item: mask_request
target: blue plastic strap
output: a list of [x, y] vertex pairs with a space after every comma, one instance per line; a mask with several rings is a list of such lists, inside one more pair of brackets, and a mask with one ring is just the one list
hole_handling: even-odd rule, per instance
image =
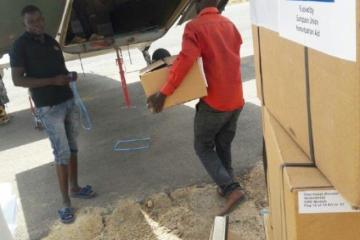
[[74, 96], [75, 104], [79, 107], [80, 111], [80, 115], [82, 126], [85, 130], [91, 130], [92, 128], [92, 124], [90, 116], [85, 106], [85, 105], [81, 99], [81, 98], [78, 91], [77, 86], [75, 81], [71, 81], [73, 82], [70, 82], [70, 87], [72, 91]]
[[265, 209], [261, 209], [260, 212], [260, 216], [265, 216], [270, 214], [268, 213], [270, 213], [268, 209], [264, 208]]
[[[150, 138], [148, 137], [149, 138], [135, 139], [125, 140], [121, 140], [117, 141], [113, 148], [113, 151], [116, 152], [136, 151], [147, 149], [150, 147]], [[144, 142], [144, 145], [139, 147], [133, 147], [125, 148], [121, 147], [121, 144], [130, 143], [135, 143], [137, 142]]]

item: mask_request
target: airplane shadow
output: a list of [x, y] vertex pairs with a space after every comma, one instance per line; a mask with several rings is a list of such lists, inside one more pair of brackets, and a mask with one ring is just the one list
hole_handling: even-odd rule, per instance
[[[211, 181], [195, 154], [193, 147], [193, 119], [195, 112], [193, 108], [183, 105], [169, 109], [160, 114], [151, 114], [146, 108], [146, 98], [139, 82], [133, 83], [128, 86], [132, 102], [136, 108], [125, 109], [119, 81], [94, 74], [86, 74], [86, 77], [79, 81], [79, 87], [80, 93], [91, 115], [93, 123], [93, 129], [89, 131], [82, 130], [79, 140], [79, 171], [80, 185], [91, 184], [99, 195], [94, 200], [74, 200], [73, 204], [76, 208], [89, 207], [103, 207], [113, 203], [122, 198], [132, 197], [141, 199], [150, 194], [161, 191]], [[16, 174], [16, 181], [28, 232], [31, 239], [38, 239], [47, 235], [50, 226], [57, 220], [57, 210], [61, 205], [61, 198], [58, 187], [54, 164], [48, 163], [38, 167]], [[233, 165], [237, 176], [241, 174], [262, 159], [262, 134], [260, 118], [261, 111], [259, 106], [247, 103], [239, 119], [238, 126], [238, 132], [233, 144]], [[14, 114], [14, 121], [7, 128], [0, 128], [0, 135], [6, 134], [8, 141], [0, 146], [0, 151], [30, 143], [47, 137], [44, 133], [32, 130], [32, 118], [28, 109]], [[136, 138], [151, 137], [150, 148], [142, 151], [122, 152], [113, 152], [113, 146], [117, 140], [135, 139]], [[34, 149], [34, 155], [40, 150]]]

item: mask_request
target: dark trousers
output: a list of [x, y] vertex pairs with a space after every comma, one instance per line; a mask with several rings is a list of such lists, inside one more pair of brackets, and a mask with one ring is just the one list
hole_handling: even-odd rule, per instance
[[221, 112], [213, 109], [201, 100], [196, 107], [196, 112], [194, 124], [194, 130], [195, 140], [194, 145], [196, 153], [210, 176], [218, 186], [222, 189], [225, 194], [229, 193], [241, 186], [234, 179], [232, 164], [231, 145], [236, 133], [238, 119], [242, 109], [240, 109], [230, 112]]
[[[80, 23], [83, 30], [83, 34], [82, 37], [89, 38], [93, 32], [94, 34], [95, 32], [91, 24], [91, 20], [90, 16], [88, 12], [88, 2], [85, 0], [74, 0], [72, 5], [73, 9], [72, 10], [71, 21], [78, 20]], [[69, 42], [75, 37], [75, 35], [72, 28], [70, 23], [67, 34], [66, 41]]]

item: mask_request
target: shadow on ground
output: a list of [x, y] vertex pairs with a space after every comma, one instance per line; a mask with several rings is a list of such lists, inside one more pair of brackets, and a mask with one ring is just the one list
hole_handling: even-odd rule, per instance
[[3, 151], [21, 146], [30, 143], [41, 140], [46, 138], [46, 134], [44, 132], [40, 131], [34, 129], [34, 119], [29, 108], [25, 110], [11, 113], [11, 121], [7, 124], [0, 126], [0, 135], [1, 137], [0, 152]]
[[[6, 150], [44, 139], [47, 137], [45, 133], [34, 129], [34, 119], [29, 108], [25, 110], [11, 113], [12, 121], [8, 124], [0, 127], [0, 136], [6, 136], [6, 141], [1, 141], [0, 148], [0, 152]], [[101, 107], [109, 108], [109, 111], [113, 110], [117, 107], [122, 107], [123, 100], [120, 91], [120, 83], [111, 79], [96, 75], [91, 74], [87, 74], [83, 82], [87, 84], [81, 84], [85, 98], [84, 100], [90, 104], [89, 108], [93, 108], [96, 113], [100, 110], [92, 106], [99, 106], [94, 99], [102, 99], [100, 95], [105, 95], [110, 94], [110, 99], [103, 99], [117, 102], [119, 104], [113, 103]], [[242, 59], [242, 68], [243, 82], [253, 80], [255, 76], [253, 60], [254, 56], [249, 56]], [[137, 84], [136, 86], [130, 86], [130, 90], [136, 98], [132, 99], [134, 102], [139, 104], [140, 108], [144, 106], [144, 97], [142, 91]], [[121, 115], [124, 112], [116, 112]], [[123, 121], [121, 126], [125, 126]], [[104, 119], [112, 119], [107, 117]], [[107, 111], [106, 114], [110, 114]]]
[[[123, 101], [119, 82], [109, 78], [91, 74], [87, 74], [79, 83], [80, 92], [91, 114], [94, 128], [90, 131], [83, 131], [79, 139], [79, 175], [81, 184], [91, 184], [96, 190], [99, 196], [92, 200], [74, 200], [73, 205], [77, 208], [88, 206], [93, 207], [103, 207], [123, 198], [133, 197], [140, 200], [150, 194], [161, 191], [169, 191], [177, 188], [205, 182], [211, 182], [196, 156], [193, 147], [193, 118], [195, 113], [193, 108], [185, 106], [180, 106], [170, 109], [159, 115], [150, 114], [145, 106], [145, 97], [140, 83], [129, 84], [129, 90], [133, 104], [136, 108], [127, 109], [123, 107]], [[61, 204], [55, 172], [54, 165], [50, 163], [33, 169], [17, 174], [16, 179], [28, 231], [31, 239], [39, 239], [47, 233], [53, 222], [57, 220], [56, 211]], [[260, 127], [260, 108], [254, 104], [248, 103], [241, 114], [238, 125], [238, 132], [233, 145], [233, 163], [236, 175], [240, 175], [262, 158], [262, 135]], [[13, 122], [11, 128], [15, 131], [5, 130], [8, 138], [14, 140], [9, 142], [6, 146], [2, 145], [0, 151], [12, 147], [21, 145], [45, 138], [44, 133], [33, 131], [29, 133], [32, 118], [29, 110], [13, 114], [19, 119]], [[129, 139], [151, 137], [151, 145], [149, 149], [143, 151], [129, 152], [113, 152], [112, 149], [115, 142], [120, 139]]]

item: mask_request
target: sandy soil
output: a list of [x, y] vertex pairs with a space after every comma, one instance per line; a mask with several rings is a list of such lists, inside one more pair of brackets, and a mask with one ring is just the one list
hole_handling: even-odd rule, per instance
[[[64, 225], [59, 223], [54, 225], [48, 236], [43, 239], [50, 240], [61, 240], [59, 239], [76, 240], [154, 240], [207, 240], [209, 237], [214, 217], [225, 200], [217, 196], [215, 185], [204, 185], [183, 188], [167, 193], [163, 192], [150, 196], [141, 202], [137, 202], [133, 199], [124, 199], [119, 201], [116, 205], [105, 208], [86, 208], [78, 211], [76, 222], [70, 225]], [[263, 168], [260, 162], [255, 168], [239, 179], [247, 194], [247, 200], [238, 207], [235, 211], [230, 214], [230, 230], [240, 235], [241, 239], [248, 240], [265, 240], [264, 231], [263, 220], [259, 213], [262, 208], [266, 207], [267, 204]]]

